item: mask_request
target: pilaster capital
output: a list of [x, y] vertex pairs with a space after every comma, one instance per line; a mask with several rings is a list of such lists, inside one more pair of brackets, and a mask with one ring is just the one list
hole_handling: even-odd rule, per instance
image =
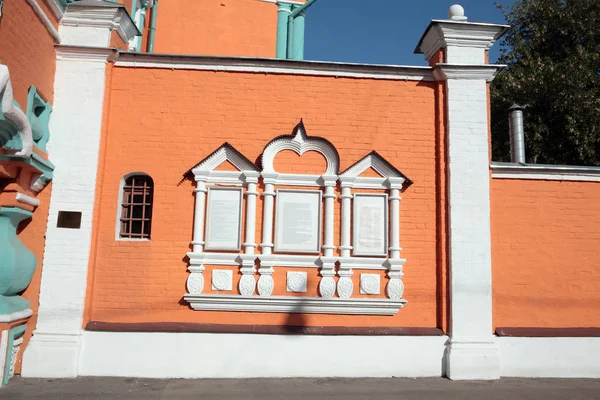
[[[61, 35], [65, 43], [75, 45], [105, 47], [110, 43], [110, 31], [116, 31], [125, 43], [137, 36], [141, 36], [140, 32], [123, 4], [103, 1], [91, 0], [81, 0], [68, 5], [63, 14], [61, 22]], [[95, 32], [88, 34], [86, 32], [86, 28], [106, 28], [106, 35], [99, 35]]]

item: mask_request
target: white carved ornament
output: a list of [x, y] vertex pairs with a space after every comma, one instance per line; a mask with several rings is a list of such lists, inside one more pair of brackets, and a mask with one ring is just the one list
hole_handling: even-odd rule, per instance
[[195, 175], [198, 172], [205, 172], [212, 171], [224, 162], [228, 161], [241, 171], [258, 171], [256, 166], [227, 143], [225, 143], [193, 168], [192, 171]]
[[31, 155], [33, 147], [33, 139], [31, 126], [24, 112], [14, 104], [13, 91], [8, 68], [4, 65], [0, 64], [0, 94], [2, 94], [1, 103], [1, 109], [4, 117], [14, 123], [20, 133], [22, 142], [22, 149], [11, 154], [12, 156], [27, 157]]
[[278, 172], [274, 168], [274, 160], [278, 153], [285, 150], [290, 150], [296, 152], [299, 156], [309, 151], [314, 151], [323, 155], [326, 159], [327, 167], [324, 175], [337, 175], [339, 168], [339, 156], [336, 150], [332, 144], [323, 138], [315, 138], [307, 136], [302, 120], [296, 127], [292, 135], [284, 136], [275, 139], [268, 144], [265, 148], [262, 155], [262, 164], [263, 172], [272, 173]]
[[[355, 163], [340, 175], [340, 180], [342, 186], [346, 186], [358, 188], [365, 188], [382, 189], [396, 186], [400, 189], [405, 184], [411, 184], [412, 182], [398, 170], [392, 166], [389, 162], [376, 152], [373, 151]], [[371, 168], [381, 175], [381, 177], [360, 177], [367, 169]]]

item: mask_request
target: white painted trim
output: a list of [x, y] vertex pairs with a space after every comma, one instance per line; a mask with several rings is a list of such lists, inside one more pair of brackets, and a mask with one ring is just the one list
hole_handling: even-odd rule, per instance
[[279, 3], [285, 4], [300, 5], [304, 5], [304, 2], [295, 1], [287, 0], [259, 0], [259, 1], [268, 3], [281, 4]]
[[496, 337], [495, 341], [501, 356], [501, 375], [506, 377], [557, 378], [600, 378], [600, 337], [571, 337], [549, 338], [503, 337]]
[[316, 297], [290, 296], [255, 296], [249, 297], [237, 295], [195, 294], [185, 294], [184, 298], [194, 310], [209, 311], [263, 312], [276, 313], [308, 313], [354, 315], [395, 315], [407, 303], [406, 299], [394, 300], [380, 298], [376, 299], [367, 299], [361, 298], [347, 299]]
[[65, 60], [72, 61], [104, 62], [113, 61], [119, 55], [114, 49], [103, 47], [89, 47], [81, 46], [57, 45], [55, 47], [56, 51], [57, 61], [61, 61]]
[[129, 333], [84, 331], [79, 370], [82, 376], [109, 376], [163, 378], [238, 378], [283, 377], [402, 377], [442, 376], [441, 362], [446, 336], [340, 336], [180, 333]]
[[170, 55], [150, 55], [138, 53], [120, 53], [120, 57], [114, 65], [118, 67], [149, 68], [193, 70], [202, 70], [220, 72], [241, 72], [300, 75], [340, 77], [372, 79], [415, 81], [433, 81], [432, 67], [392, 66], [343, 63], [265, 59], [196, 56]]
[[267, 183], [271, 183], [276, 185], [295, 186], [302, 186], [319, 187], [324, 186], [324, 176], [320, 175], [298, 174], [282, 174], [276, 173], [266, 172], [262, 174], [263, 180]]
[[441, 81], [445, 81], [450, 79], [455, 80], [484, 80], [487, 82], [491, 82], [500, 71], [504, 69], [506, 65], [485, 64], [479, 65], [469, 65], [447, 64], [437, 64], [433, 73], [436, 80]]
[[16, 200], [21, 203], [23, 203], [34, 207], [38, 207], [40, 204], [40, 200], [36, 198], [29, 196], [19, 192], [16, 196]]
[[59, 21], [59, 23], [62, 18], [64, 13], [63, 10], [62, 6], [58, 3], [58, 0], [48, 0], [47, 3], [50, 8], [53, 12]]
[[[372, 152], [365, 156], [350, 167], [339, 176], [339, 180], [343, 187], [370, 189], [381, 189], [396, 188], [401, 189], [406, 180], [402, 175], [388, 165], [390, 163], [377, 153]], [[367, 169], [371, 168], [381, 175], [381, 177], [360, 177]]]
[[490, 167], [492, 171], [492, 178], [499, 179], [513, 179], [536, 180], [569, 181], [600, 182], [600, 167], [595, 167], [563, 166], [561, 165], [543, 165], [529, 164], [525, 165], [515, 164], [493, 164]]
[[7, 323], [12, 322], [18, 320], [27, 318], [33, 315], [33, 311], [30, 309], [20, 311], [9, 314], [0, 314], [0, 323]]
[[8, 360], [8, 338], [9, 330], [3, 330], [0, 334], [0, 389], [3, 385], [4, 379], [4, 374], [6, 363]]
[[[60, 44], [62, 40], [61, 37], [49, 18], [41, 7], [36, 0], [27, 0], [49, 33], [53, 37], [55, 44]], [[55, 4], [53, 0], [49, 0], [48, 3], [51, 8]]]

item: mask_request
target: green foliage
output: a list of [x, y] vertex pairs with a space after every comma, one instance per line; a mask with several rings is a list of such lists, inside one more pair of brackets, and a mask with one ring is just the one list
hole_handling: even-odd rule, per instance
[[502, 55], [497, 62], [509, 65], [507, 70], [498, 75], [492, 84], [492, 147], [495, 160], [508, 161], [510, 157], [507, 109], [514, 102], [524, 106], [526, 154], [528, 162], [555, 164], [588, 165], [600, 165], [600, 0], [516, 0], [512, 6], [506, 7], [498, 6], [503, 12], [511, 28], [502, 41]]

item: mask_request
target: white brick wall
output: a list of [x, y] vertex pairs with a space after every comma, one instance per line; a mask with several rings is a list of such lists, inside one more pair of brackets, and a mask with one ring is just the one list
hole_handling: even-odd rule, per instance
[[457, 77], [446, 81], [448, 109], [448, 156], [450, 275], [451, 317], [451, 343], [448, 348], [447, 373], [451, 379], [498, 379], [500, 371], [499, 357], [493, 341], [492, 328], [492, 294], [490, 220], [490, 189], [489, 176], [487, 87], [485, 78], [461, 79]]
[[[50, 125], [52, 134], [48, 147], [49, 156], [56, 167], [54, 174], [43, 264], [38, 319], [34, 335], [24, 355], [23, 376], [35, 377], [62, 376], [76, 376], [86, 290], [91, 239], [93, 214], [104, 95], [106, 60], [96, 56], [91, 60], [80, 54], [75, 57], [68, 55], [68, 51], [59, 49], [55, 85], [54, 109]], [[57, 228], [58, 211], [78, 211], [82, 213], [80, 229]]]
[[481, 47], [448, 46], [446, 49], [446, 62], [453, 64], [485, 64], [485, 49]]

